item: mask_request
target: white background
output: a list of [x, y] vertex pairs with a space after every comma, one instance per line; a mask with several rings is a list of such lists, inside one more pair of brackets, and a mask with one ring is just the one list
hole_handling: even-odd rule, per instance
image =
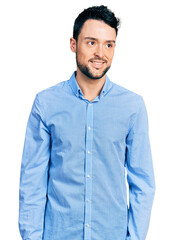
[[61, 81], [69, 79], [72, 73], [76, 69], [75, 54], [70, 51], [69, 40], [72, 35], [73, 23], [78, 14], [86, 8], [95, 5], [103, 4], [108, 6], [117, 16], [121, 18], [122, 24], [117, 37], [115, 56], [111, 68], [108, 73], [109, 78], [116, 83], [142, 95], [145, 101], [148, 112], [149, 122], [149, 129], [156, 181], [156, 192], [148, 234], [146, 240], [163, 240], [174, 239], [173, 235], [174, 195], [174, 180], [173, 176], [174, 162], [174, 88], [172, 83], [174, 79], [174, 73], [172, 68], [174, 64], [174, 34], [173, 30], [174, 18], [172, 1], [148, 0], [144, 1], [138, 0], [123, 0], [101, 1], [89, 0], [85, 2], [78, 0], [69, 1], [19, 0], [14, 1], [2, 0], [0, 5], [0, 117], [1, 151], [0, 166], [0, 220], [1, 224], [0, 239], [20, 239], [18, 227], [18, 199], [20, 168], [26, 125], [30, 110], [36, 93]]

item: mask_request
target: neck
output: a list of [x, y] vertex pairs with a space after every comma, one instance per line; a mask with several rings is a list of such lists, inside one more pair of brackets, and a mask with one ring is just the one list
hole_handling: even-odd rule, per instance
[[76, 79], [78, 84], [83, 93], [84, 97], [90, 100], [91, 100], [97, 97], [100, 93], [104, 85], [106, 78], [106, 73], [102, 78], [98, 79], [93, 79], [89, 78], [85, 75], [78, 69], [77, 68]]

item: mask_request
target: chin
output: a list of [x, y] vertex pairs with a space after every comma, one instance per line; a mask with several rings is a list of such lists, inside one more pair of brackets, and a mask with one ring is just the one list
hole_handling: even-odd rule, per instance
[[101, 70], [100, 69], [94, 72], [95, 71], [91, 72], [93, 71], [90, 71], [91, 76], [95, 79], [99, 79], [103, 77], [109, 69], [105, 68], [107, 69]]

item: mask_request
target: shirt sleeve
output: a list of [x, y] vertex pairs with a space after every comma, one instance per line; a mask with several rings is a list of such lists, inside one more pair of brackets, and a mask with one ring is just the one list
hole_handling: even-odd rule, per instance
[[151, 150], [149, 138], [148, 120], [147, 113], [143, 97], [140, 96], [139, 109], [137, 113], [134, 117], [134, 120], [127, 136], [126, 143], [126, 160], [127, 176], [127, 180], [129, 187], [129, 199], [128, 218], [128, 222], [127, 235], [126, 240], [145, 240], [147, 233], [149, 225], [150, 220], [151, 210], [153, 202], [155, 190], [155, 183], [153, 167]]
[[44, 220], [44, 213], [45, 209], [47, 188], [48, 170], [48, 166], [50, 155], [50, 134], [44, 122], [43, 115], [43, 110], [40, 104], [38, 94], [37, 94], [34, 100], [27, 124], [21, 164], [20, 180], [19, 193], [19, 217], [18, 221], [20, 234], [23, 240], [40, 240], [42, 239]]

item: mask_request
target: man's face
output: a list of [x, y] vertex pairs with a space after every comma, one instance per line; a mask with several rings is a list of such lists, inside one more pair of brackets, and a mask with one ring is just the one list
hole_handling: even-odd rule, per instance
[[111, 27], [102, 21], [97, 20], [89, 19], [84, 24], [78, 37], [78, 41], [72, 38], [71, 39], [71, 47], [72, 51], [76, 53], [77, 70], [80, 70], [83, 74], [92, 79], [99, 79], [103, 77], [109, 69], [111, 65], [114, 54], [115, 45], [116, 37], [116, 33], [115, 29]]

